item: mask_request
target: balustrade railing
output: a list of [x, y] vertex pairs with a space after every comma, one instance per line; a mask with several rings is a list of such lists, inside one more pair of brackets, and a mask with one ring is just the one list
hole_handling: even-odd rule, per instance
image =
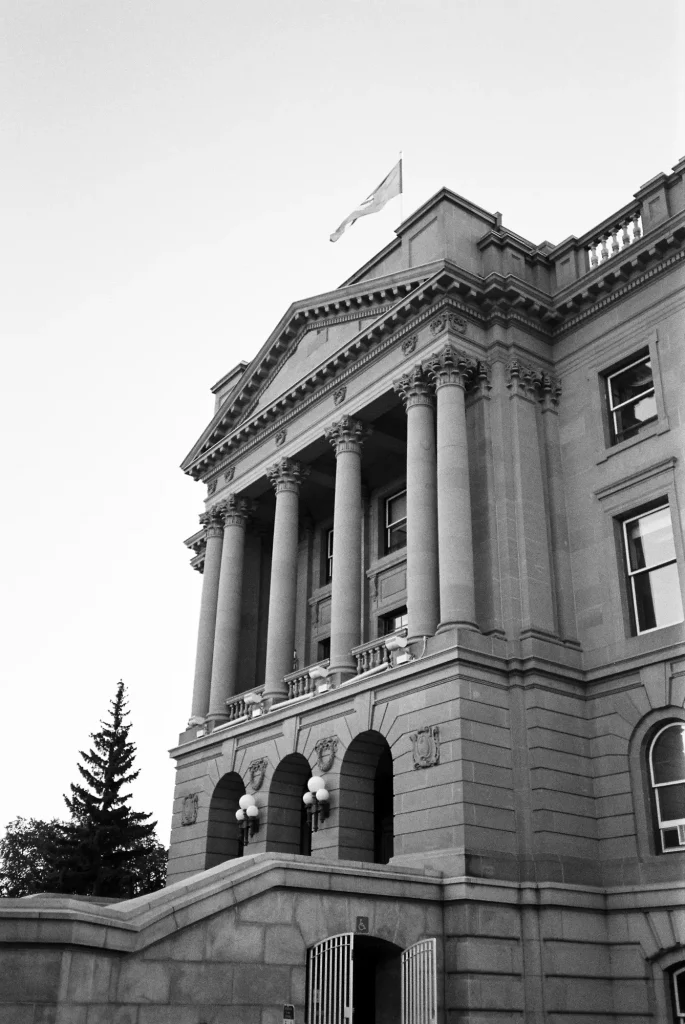
[[589, 268], [593, 269], [602, 264], [641, 238], [643, 233], [640, 209], [638, 208], [625, 215], [621, 216], [612, 224], [597, 232], [587, 245], [586, 250], [588, 258]]
[[263, 687], [241, 693], [226, 701], [227, 721], [231, 722], [248, 716], [254, 707], [256, 702], [246, 702], [245, 698], [250, 696], [261, 697], [263, 691]]
[[406, 636], [406, 628], [400, 629], [354, 648], [351, 653], [356, 657], [358, 675], [385, 665], [392, 668], [392, 658], [391, 653], [386, 646], [386, 641], [390, 635]]
[[291, 673], [284, 677], [284, 681], [287, 685], [288, 691], [288, 700], [307, 695], [316, 693], [317, 686], [316, 679], [311, 679], [309, 674], [311, 669], [317, 667], [325, 669], [329, 666], [329, 660], [324, 660]]

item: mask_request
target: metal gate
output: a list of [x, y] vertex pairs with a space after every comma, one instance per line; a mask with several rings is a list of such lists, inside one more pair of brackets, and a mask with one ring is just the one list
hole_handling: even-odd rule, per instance
[[402, 1024], [437, 1024], [437, 983], [436, 956], [437, 940], [433, 938], [419, 941], [401, 953], [402, 1010], [401, 1015]]
[[308, 976], [307, 991], [307, 1024], [352, 1024], [353, 974], [353, 951], [354, 933], [345, 933], [325, 939], [309, 950], [307, 969]]

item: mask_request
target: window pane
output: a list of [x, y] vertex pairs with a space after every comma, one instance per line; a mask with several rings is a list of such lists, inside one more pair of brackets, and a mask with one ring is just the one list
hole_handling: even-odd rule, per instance
[[681, 1014], [685, 1014], [685, 970], [679, 970], [674, 977], [674, 982], [676, 1001], [676, 1009], [679, 1015]]
[[666, 822], [685, 821], [685, 785], [675, 785], [662, 787], [656, 790], [661, 822]]
[[387, 507], [387, 524], [389, 525], [407, 517], [407, 498], [406, 491], [388, 500]]
[[650, 629], [668, 626], [683, 620], [683, 611], [676, 563], [671, 564], [633, 577], [636, 605], [638, 630], [642, 632]]
[[635, 570], [676, 559], [671, 527], [670, 510], [666, 507], [641, 517], [627, 524], [626, 531], [628, 542], [630, 569]]
[[652, 764], [654, 783], [685, 781], [685, 725], [675, 724], [662, 731], [652, 749]]
[[407, 541], [407, 536], [406, 521], [397, 526], [393, 527], [388, 530], [388, 552], [392, 552], [400, 549], [406, 547]]
[[681, 849], [681, 845], [679, 841], [678, 830], [677, 828], [670, 828], [661, 830], [663, 846], [663, 850]]
[[622, 407], [614, 412], [614, 427], [617, 440], [624, 440], [634, 435], [643, 424], [657, 417], [656, 400], [653, 392], [645, 397]]
[[622, 403], [635, 398], [648, 389], [652, 387], [651, 359], [647, 358], [645, 360], [613, 375], [609, 378], [609, 384], [612, 407], [614, 408]]

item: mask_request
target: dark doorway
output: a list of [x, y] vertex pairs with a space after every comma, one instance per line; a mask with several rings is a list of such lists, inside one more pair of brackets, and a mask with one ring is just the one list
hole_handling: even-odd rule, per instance
[[393, 763], [390, 748], [385, 738], [379, 732], [369, 731], [357, 736], [348, 747], [341, 766], [339, 797], [339, 858], [387, 864], [394, 853], [393, 796]]
[[240, 798], [245, 792], [245, 787], [241, 776], [235, 772], [225, 774], [216, 786], [210, 802], [207, 831], [207, 842], [205, 862], [205, 869], [213, 867], [227, 860], [241, 857], [243, 853], [242, 833], [235, 817]]
[[307, 824], [306, 811], [302, 798], [307, 789], [307, 783], [312, 773], [308, 761], [300, 754], [291, 754], [281, 761], [275, 771], [269, 792], [268, 802], [266, 836], [266, 850], [270, 851], [311, 855], [311, 833]]
[[401, 1010], [401, 949], [386, 940], [367, 936], [355, 936], [354, 943], [353, 978], [353, 1024], [395, 1024], [400, 1020]]

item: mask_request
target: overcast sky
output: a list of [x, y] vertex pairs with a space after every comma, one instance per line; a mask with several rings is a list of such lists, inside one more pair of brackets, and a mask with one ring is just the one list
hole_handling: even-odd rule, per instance
[[154, 812], [162, 841], [168, 842], [174, 775], [168, 753], [189, 716], [201, 577], [190, 569], [183, 539], [195, 531], [205, 492], [177, 469], [213, 413], [209, 387], [238, 361], [252, 358], [291, 301], [335, 287], [390, 240], [400, 220], [400, 200], [356, 224], [334, 245], [327, 239], [339, 222], [375, 187], [404, 150], [404, 217], [444, 185], [503, 217], [504, 225], [536, 242], [581, 234], [629, 201], [641, 184], [685, 155], [685, 2], [665, 0], [388, 0], [0, 0], [1, 331], [2, 531], [0, 826], [17, 816], [58, 817], [78, 759], [122, 678], [128, 687], [140, 777], [134, 791], [136, 809]]

